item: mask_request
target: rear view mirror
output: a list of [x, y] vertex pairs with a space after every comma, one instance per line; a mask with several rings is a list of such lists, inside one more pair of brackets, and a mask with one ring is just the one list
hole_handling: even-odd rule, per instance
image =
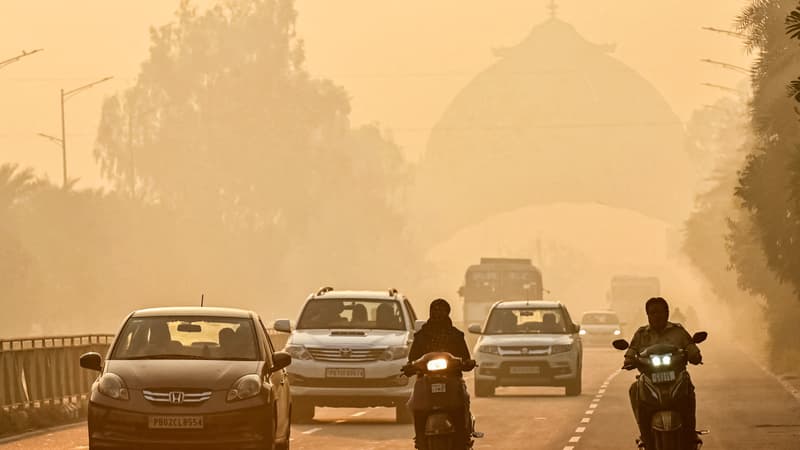
[[274, 322], [273, 327], [276, 331], [281, 332], [290, 333], [291, 331], [291, 325], [290, 320], [286, 319], [279, 319]]
[[468, 326], [468, 331], [473, 334], [482, 334], [482, 330], [480, 325], [478, 324], [472, 324]]
[[629, 348], [629, 343], [624, 339], [617, 339], [612, 342], [613, 347], [619, 350], [625, 350]]
[[581, 325], [573, 323], [574, 332], [576, 333], [581, 331]]
[[80, 367], [91, 370], [98, 371], [98, 372], [102, 371], [102, 358], [100, 354], [96, 352], [89, 352], [80, 356]]
[[426, 322], [425, 320], [416, 320], [414, 324], [414, 327], [415, 331], [419, 331]]
[[692, 337], [693, 342], [697, 344], [703, 342], [707, 339], [708, 333], [704, 331], [699, 331], [701, 332], [696, 332]]
[[274, 372], [282, 369], [290, 365], [292, 360], [291, 356], [285, 352], [275, 352], [273, 355], [273, 365], [271, 370]]
[[182, 323], [178, 325], [177, 330], [181, 332], [194, 333], [198, 333], [202, 331], [202, 329], [200, 325], [188, 323]]

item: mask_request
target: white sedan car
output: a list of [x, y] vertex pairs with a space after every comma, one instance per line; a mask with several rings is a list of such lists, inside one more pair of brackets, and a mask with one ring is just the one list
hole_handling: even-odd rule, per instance
[[581, 394], [582, 346], [579, 334], [580, 327], [573, 323], [565, 306], [559, 302], [545, 301], [506, 301], [494, 303], [484, 326], [471, 325], [468, 331], [480, 335], [474, 351], [479, 367], [475, 374], [475, 395], [480, 398], [493, 395], [497, 386], [564, 386], [568, 397]]

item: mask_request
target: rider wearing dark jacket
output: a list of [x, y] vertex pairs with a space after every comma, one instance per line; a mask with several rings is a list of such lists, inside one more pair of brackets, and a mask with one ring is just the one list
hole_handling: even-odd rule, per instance
[[[446, 300], [439, 298], [430, 303], [430, 318], [415, 335], [409, 354], [409, 362], [413, 362], [429, 352], [448, 352], [466, 362], [468, 367], [474, 367], [474, 363], [470, 358], [470, 353], [464, 337], [464, 333], [454, 327], [449, 316], [450, 306]], [[465, 409], [453, 415], [455, 420], [454, 427], [465, 431], [457, 436], [455, 448], [462, 449], [466, 447], [466, 418], [469, 413], [469, 395], [464, 388]], [[425, 425], [428, 414], [424, 411], [413, 411], [414, 415], [415, 435], [416, 448], [420, 449], [424, 448]]]

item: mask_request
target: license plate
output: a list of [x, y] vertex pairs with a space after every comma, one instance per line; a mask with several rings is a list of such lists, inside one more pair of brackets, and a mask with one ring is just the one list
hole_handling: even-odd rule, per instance
[[365, 378], [365, 370], [362, 368], [327, 368], [325, 374], [327, 378]]
[[446, 392], [446, 384], [444, 383], [435, 383], [431, 384], [431, 392], [434, 393], [442, 393]]
[[665, 372], [654, 372], [651, 377], [652, 381], [656, 383], [670, 382], [676, 380], [675, 371], [667, 371]]
[[510, 366], [510, 374], [539, 374], [541, 369], [537, 366]]
[[149, 428], [154, 429], [202, 429], [204, 426], [202, 416], [149, 416]]

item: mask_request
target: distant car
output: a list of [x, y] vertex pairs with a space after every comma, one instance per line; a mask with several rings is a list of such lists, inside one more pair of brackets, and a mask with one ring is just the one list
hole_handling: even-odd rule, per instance
[[474, 324], [469, 326], [469, 331], [480, 335], [473, 351], [479, 367], [475, 374], [475, 395], [480, 398], [494, 395], [496, 388], [502, 386], [565, 386], [566, 396], [580, 395], [582, 387], [582, 344], [578, 333], [580, 327], [572, 322], [566, 307], [559, 302], [545, 301], [503, 301], [493, 304], [484, 326]]
[[619, 339], [622, 332], [622, 325], [616, 313], [610, 310], [599, 310], [595, 311], [587, 311], [583, 313], [580, 323], [581, 327], [580, 334], [584, 343], [588, 345], [605, 345], [610, 347], [612, 340]]
[[291, 400], [285, 368], [292, 362], [288, 353], [275, 352], [265, 327], [257, 314], [239, 309], [194, 307], [144, 309], [133, 312], [127, 317], [103, 362], [100, 354], [94, 352], [81, 355], [80, 366], [101, 372], [91, 388], [88, 412], [89, 449], [107, 448], [180, 447], [204, 448], [212, 443], [216, 448], [289, 449], [291, 423], [290, 418]]
[[412, 382], [399, 371], [406, 362], [417, 319], [411, 304], [407, 298], [396, 290], [376, 291], [338, 291], [331, 288], [323, 288], [308, 297], [297, 322], [296, 329], [291, 330], [289, 319], [275, 321], [275, 331], [292, 332], [285, 348], [293, 359], [293, 365], [288, 369], [292, 387], [294, 422], [299, 423], [312, 421], [316, 407], [395, 407], [397, 423], [410, 423], [414, 420], [406, 405], [412, 391]]

